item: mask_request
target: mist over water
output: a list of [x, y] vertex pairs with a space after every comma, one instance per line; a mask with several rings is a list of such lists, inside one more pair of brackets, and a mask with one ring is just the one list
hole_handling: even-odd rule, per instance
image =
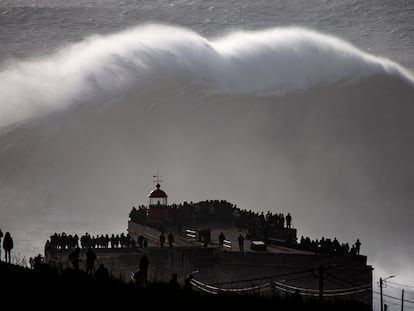
[[132, 205], [144, 204], [154, 172], [159, 171], [165, 180], [164, 187], [172, 202], [226, 199], [245, 209], [291, 213], [299, 235], [309, 235], [313, 238], [332, 237], [352, 243], [360, 237], [363, 252], [378, 270], [400, 275], [413, 284], [413, 265], [409, 260], [414, 254], [412, 238], [414, 167], [413, 163], [414, 109], [414, 80], [411, 73], [393, 61], [371, 55], [340, 39], [301, 28], [275, 28], [254, 32], [236, 32], [210, 40], [188, 29], [157, 25], [146, 25], [111, 35], [91, 37], [79, 43], [62, 48], [59, 52], [36, 59], [3, 64], [0, 74], [0, 92], [4, 98], [0, 104], [0, 218], [2, 231], [13, 231], [25, 247], [21, 252], [41, 252], [44, 241], [54, 232], [116, 232], [125, 230]]

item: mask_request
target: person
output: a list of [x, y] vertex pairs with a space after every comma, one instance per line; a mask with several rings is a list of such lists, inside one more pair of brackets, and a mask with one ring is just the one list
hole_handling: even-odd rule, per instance
[[168, 242], [170, 247], [172, 247], [174, 242], [175, 242], [175, 241], [174, 237], [172, 233], [169, 233], [167, 239], [168, 237]]
[[219, 247], [223, 247], [225, 238], [225, 236], [223, 232], [221, 232], [219, 236]]
[[33, 260], [34, 264], [33, 262], [33, 269], [34, 269], [38, 270], [41, 266], [43, 264], [44, 260], [43, 256], [40, 254], [38, 254]]
[[86, 273], [92, 275], [93, 272], [95, 272], [95, 262], [97, 258], [95, 252], [93, 252], [91, 247], [90, 246], [86, 254], [86, 262], [87, 264], [86, 269]]
[[140, 260], [139, 267], [139, 268], [142, 272], [143, 278], [144, 283], [145, 281], [145, 285], [148, 285], [148, 271], [149, 261], [146, 255], [147, 254], [143, 254], [143, 255]]
[[292, 218], [289, 212], [286, 216], [286, 226], [287, 228], [291, 228], [291, 224]]
[[[1, 245], [1, 241], [3, 237], [3, 233], [0, 228], [0, 245]], [[0, 248], [0, 262], [1, 260], [1, 247]]]
[[144, 236], [143, 235], [139, 235], [138, 238], [138, 244], [140, 248], [144, 248], [143, 247]]
[[361, 243], [359, 239], [358, 238], [355, 244], [355, 249], [356, 255], [359, 255], [360, 253], [360, 249]]
[[163, 247], [166, 239], [164, 234], [163, 231], [160, 235], [159, 240], [160, 238], [160, 246]]
[[5, 252], [5, 259], [6, 263], [11, 263], [11, 251], [13, 248], [13, 240], [11, 236], [10, 232], [6, 232], [6, 233], [4, 236], [3, 244], [3, 248]]
[[105, 281], [109, 279], [109, 273], [107, 269], [107, 267], [106, 269], [102, 263], [101, 263], [95, 273], [95, 276], [98, 281]]
[[144, 237], [144, 241], [143, 242], [144, 248], [147, 248], [148, 246], [148, 241], [146, 237]]
[[79, 262], [81, 261], [80, 256], [80, 249], [78, 246], [74, 251], [69, 254], [69, 259], [71, 262], [75, 270], [78, 271], [79, 269]]
[[240, 252], [244, 252], [244, 238], [242, 234], [240, 233], [238, 238], [239, 248]]
[[31, 269], [34, 269], [34, 258], [33, 257], [29, 257], [29, 264]]
[[350, 255], [352, 256], [356, 256], [357, 254], [355, 245], [352, 245], [351, 249], [350, 250]]

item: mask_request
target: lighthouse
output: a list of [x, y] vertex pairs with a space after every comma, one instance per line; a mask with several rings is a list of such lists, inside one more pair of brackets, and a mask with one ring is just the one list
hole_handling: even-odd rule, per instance
[[168, 196], [160, 187], [160, 182], [162, 182], [161, 176], [157, 173], [154, 177], [154, 181], [156, 184], [156, 188], [151, 191], [148, 195], [148, 218], [150, 222], [157, 223], [163, 223], [166, 218], [168, 213], [167, 200]]

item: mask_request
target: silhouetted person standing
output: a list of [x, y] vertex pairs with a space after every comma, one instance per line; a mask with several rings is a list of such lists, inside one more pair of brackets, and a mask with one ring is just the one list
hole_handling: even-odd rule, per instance
[[9, 263], [11, 263], [11, 251], [13, 248], [13, 240], [9, 232], [6, 232], [3, 242], [3, 248], [5, 252], [5, 261]]
[[107, 269], [106, 269], [102, 263], [101, 263], [95, 273], [95, 276], [98, 281], [105, 281], [109, 279], [109, 273]]
[[160, 242], [160, 246], [163, 247], [166, 240], [164, 233], [161, 233], [160, 238], [159, 236]]
[[245, 240], [242, 234], [239, 234], [238, 240], [240, 253], [241, 252], [244, 252], [244, 240]]
[[139, 268], [142, 272], [143, 279], [146, 286], [148, 283], [148, 271], [149, 261], [146, 255], [147, 254], [143, 254], [143, 255], [140, 260], [139, 267]]
[[90, 247], [89, 248], [86, 254], [86, 262], [87, 260], [86, 273], [88, 274], [92, 274], [94, 271], [95, 273], [95, 262], [97, 258], [96, 254], [94, 253]]
[[138, 244], [140, 248], [144, 248], [143, 247], [144, 236], [140, 235], [138, 237]]
[[355, 251], [358, 256], [360, 254], [360, 250], [361, 242], [359, 240], [358, 238], [355, 244]]
[[41, 254], [39, 254], [34, 258], [34, 262], [33, 269], [39, 270], [40, 269], [43, 262], [43, 258]]
[[350, 255], [353, 256], [357, 255], [356, 250], [355, 244], [354, 246], [353, 244], [350, 250]]
[[289, 212], [286, 216], [286, 226], [287, 228], [291, 228], [291, 224], [292, 218]]
[[[0, 246], [2, 241], [3, 235], [3, 233], [0, 228]], [[0, 262], [1, 260], [1, 246], [0, 248]]]
[[225, 236], [223, 232], [221, 232], [219, 236], [219, 247], [223, 247], [225, 238]]
[[78, 271], [79, 269], [79, 262], [81, 261], [80, 256], [80, 249], [78, 246], [74, 251], [69, 254], [69, 259], [71, 262], [75, 270]]
[[168, 242], [170, 247], [172, 247], [174, 242], [175, 242], [175, 241], [174, 237], [172, 233], [169, 233], [167, 239], [168, 237]]

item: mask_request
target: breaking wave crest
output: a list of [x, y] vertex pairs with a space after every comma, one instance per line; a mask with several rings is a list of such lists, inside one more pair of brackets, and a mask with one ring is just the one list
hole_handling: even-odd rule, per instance
[[409, 72], [393, 61], [368, 54], [346, 42], [334, 37], [301, 28], [277, 28], [253, 32], [237, 32], [211, 40], [204, 38], [196, 33], [182, 28], [160, 25], [146, 25], [111, 35], [90, 37], [79, 43], [62, 48], [58, 53], [36, 60], [4, 63], [0, 76], [0, 91], [3, 99], [0, 104], [0, 127], [2, 128], [67, 107], [72, 104], [111, 97], [130, 92], [163, 92], [156, 86], [177, 82], [186, 88], [195, 87], [205, 94], [245, 95], [254, 96], [280, 96], [319, 87], [327, 87], [359, 82], [375, 75], [390, 75], [414, 85], [414, 78]]

